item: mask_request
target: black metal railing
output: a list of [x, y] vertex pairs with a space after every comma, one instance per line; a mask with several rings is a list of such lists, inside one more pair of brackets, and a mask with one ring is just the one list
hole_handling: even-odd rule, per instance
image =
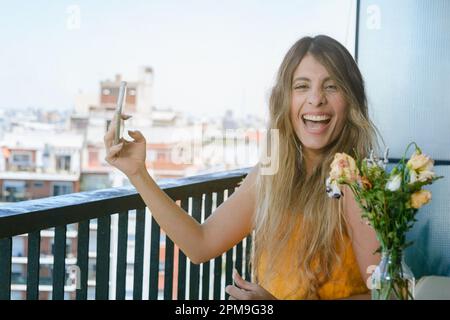
[[[17, 275], [12, 276], [13, 240], [15, 236], [26, 234], [26, 299], [39, 299], [41, 256], [41, 230], [54, 229], [54, 240], [52, 270], [52, 299], [65, 299], [65, 286], [67, 279], [66, 261], [67, 255], [67, 230], [69, 225], [76, 224], [76, 266], [80, 272], [80, 288], [75, 290], [74, 298], [81, 300], [88, 299], [88, 278], [90, 270], [90, 225], [92, 220], [97, 220], [96, 231], [95, 299], [126, 299], [126, 291], [129, 218], [135, 216], [134, 242], [133, 283], [132, 299], [143, 299], [144, 290], [144, 265], [149, 264], [148, 287], [148, 299], [159, 299], [162, 290], [163, 299], [220, 299], [225, 297], [224, 290], [225, 286], [232, 283], [232, 269], [235, 268], [249, 279], [248, 259], [251, 242], [250, 236], [221, 256], [200, 265], [192, 264], [169, 238], [164, 235], [153, 218], [146, 214], [145, 203], [133, 187], [121, 187], [8, 204], [0, 206], [0, 299], [11, 299], [11, 289], [12, 281]], [[161, 182], [160, 187], [175, 201], [199, 222], [203, 221], [228, 197], [233, 193], [238, 184], [248, 174], [249, 168], [209, 174]], [[111, 222], [113, 216], [117, 216], [116, 255], [113, 262], [111, 258]], [[144, 251], [145, 241], [150, 236], [150, 251], [147, 262]], [[165, 251], [163, 270], [160, 270], [160, 251], [163, 247]], [[115, 279], [115, 297], [110, 297], [111, 281]], [[111, 263], [115, 264], [116, 274], [110, 274]], [[150, 228], [146, 228], [146, 221], [150, 217]], [[164, 273], [162, 284], [159, 277]], [[175, 265], [175, 255], [179, 259]]]

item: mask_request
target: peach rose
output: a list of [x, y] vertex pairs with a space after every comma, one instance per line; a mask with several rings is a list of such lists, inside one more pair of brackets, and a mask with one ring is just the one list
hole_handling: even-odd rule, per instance
[[359, 171], [353, 158], [345, 153], [336, 153], [332, 163], [331, 162], [331, 166], [330, 176], [333, 181], [341, 181], [349, 183], [355, 183], [359, 178]]
[[421, 153], [416, 152], [410, 159], [407, 163], [407, 168], [409, 169], [410, 177], [410, 183], [413, 183], [417, 181], [425, 182], [426, 181], [433, 178], [436, 175], [433, 171], [433, 160], [429, 157]]
[[429, 202], [431, 200], [432, 196], [430, 191], [426, 190], [420, 190], [416, 192], [414, 192], [411, 196], [411, 206], [416, 209], [418, 209]]

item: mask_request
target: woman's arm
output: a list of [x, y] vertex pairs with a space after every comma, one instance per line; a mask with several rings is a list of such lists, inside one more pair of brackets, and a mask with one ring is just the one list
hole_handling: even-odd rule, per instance
[[[129, 131], [129, 135], [133, 138], [133, 142], [122, 139], [119, 144], [113, 146], [115, 124], [114, 118], [104, 138], [107, 154], [106, 161], [126, 174], [141, 196], [157, 222], [166, 233], [194, 263], [201, 263], [217, 256], [231, 248], [251, 232], [253, 225], [253, 218], [255, 207], [255, 185], [257, 170], [257, 165], [253, 168], [240, 187], [226, 201], [222, 203], [204, 223], [200, 224], [173, 201], [156, 183], [148, 173], [145, 166], [146, 148], [146, 141], [143, 135], [138, 131]], [[130, 116], [121, 116], [125, 121]]]
[[370, 275], [367, 272], [368, 267], [372, 265], [378, 265], [380, 261], [380, 255], [373, 253], [378, 249], [379, 245], [374, 229], [361, 217], [362, 211], [358, 205], [350, 189], [346, 186], [344, 190], [344, 195], [343, 199], [344, 203], [344, 212], [346, 216], [347, 226], [351, 236], [353, 249], [357, 260], [362, 278], [367, 282]]

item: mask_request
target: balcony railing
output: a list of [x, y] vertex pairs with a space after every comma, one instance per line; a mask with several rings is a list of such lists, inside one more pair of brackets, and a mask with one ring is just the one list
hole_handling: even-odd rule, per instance
[[[133, 187], [122, 187], [60, 196], [8, 204], [0, 206], [0, 299], [6, 300], [11, 299], [11, 285], [18, 276], [12, 273], [13, 237], [27, 233], [27, 247], [26, 279], [21, 279], [21, 284], [26, 283], [26, 299], [39, 299], [39, 284], [52, 284], [52, 299], [64, 299], [67, 288], [67, 251], [67, 229], [75, 224], [77, 232], [76, 245], [76, 264], [80, 272], [80, 282], [75, 294], [75, 299], [84, 300], [88, 298], [88, 285], [93, 283], [89, 277], [89, 248], [91, 220], [97, 221], [95, 280], [95, 299], [126, 299], [128, 222], [131, 211], [135, 211], [135, 242], [134, 251], [132, 299], [143, 299], [144, 289], [148, 288], [148, 299], [158, 299], [160, 273], [163, 265], [163, 299], [220, 299], [225, 297], [224, 290], [225, 286], [232, 283], [232, 269], [236, 268], [239, 272], [249, 278], [248, 258], [251, 245], [251, 235], [224, 254], [200, 265], [192, 264], [169, 238], [165, 238], [165, 255], [162, 264], [160, 260], [161, 236], [161, 231], [155, 220], [151, 218], [150, 228], [146, 228], [146, 220], [152, 216], [146, 214], [146, 205]], [[199, 222], [204, 221], [216, 207], [229, 197], [248, 172], [249, 168], [231, 171], [209, 174], [167, 181], [159, 183], [160, 187], [175, 201]], [[41, 231], [54, 228], [54, 242], [51, 281], [40, 278], [41, 256]], [[111, 237], [112, 216], [118, 216], [117, 237]], [[150, 255], [144, 255], [144, 242], [150, 237]], [[144, 285], [144, 267], [149, 264], [148, 284]], [[115, 264], [116, 274], [110, 274], [111, 264]], [[112, 245], [117, 245], [115, 256], [111, 253]], [[111, 285], [113, 281], [115, 296], [111, 296]], [[175, 266], [174, 254], [179, 258]], [[110, 243], [112, 238], [117, 244]]]

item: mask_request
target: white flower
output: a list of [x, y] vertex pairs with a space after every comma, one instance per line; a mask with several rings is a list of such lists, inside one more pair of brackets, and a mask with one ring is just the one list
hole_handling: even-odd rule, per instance
[[389, 163], [388, 154], [389, 156], [389, 148], [388, 146], [385, 150], [384, 156], [384, 160], [383, 161], [385, 165]]
[[433, 171], [429, 170], [420, 171], [420, 172], [413, 170], [409, 170], [410, 176], [410, 184], [412, 184], [416, 182], [417, 181], [424, 182], [433, 178], [434, 176], [435, 178], [435, 174]]
[[387, 168], [386, 167], [386, 165], [384, 161], [382, 160], [378, 160], [377, 162], [377, 166], [383, 169]]
[[326, 191], [329, 197], [339, 199], [342, 195], [342, 193], [339, 187], [337, 182], [334, 180], [332, 181], [331, 177], [328, 177], [326, 181]]
[[391, 191], [394, 192], [398, 190], [400, 188], [401, 184], [401, 176], [400, 174], [396, 174], [396, 175], [390, 177], [390, 178], [386, 185], [386, 189]]
[[374, 167], [378, 167], [384, 170], [386, 169], [386, 165], [388, 162], [388, 156], [389, 148], [386, 148], [384, 155], [384, 159], [383, 160], [374, 155], [374, 151], [372, 149], [370, 152], [369, 157], [366, 158], [362, 161], [365, 161], [366, 164], [369, 169]]
[[374, 156], [373, 154], [373, 150], [371, 150], [369, 155], [370, 156], [364, 159], [364, 160], [366, 163], [368, 168], [371, 168], [376, 165], [375, 162]]

